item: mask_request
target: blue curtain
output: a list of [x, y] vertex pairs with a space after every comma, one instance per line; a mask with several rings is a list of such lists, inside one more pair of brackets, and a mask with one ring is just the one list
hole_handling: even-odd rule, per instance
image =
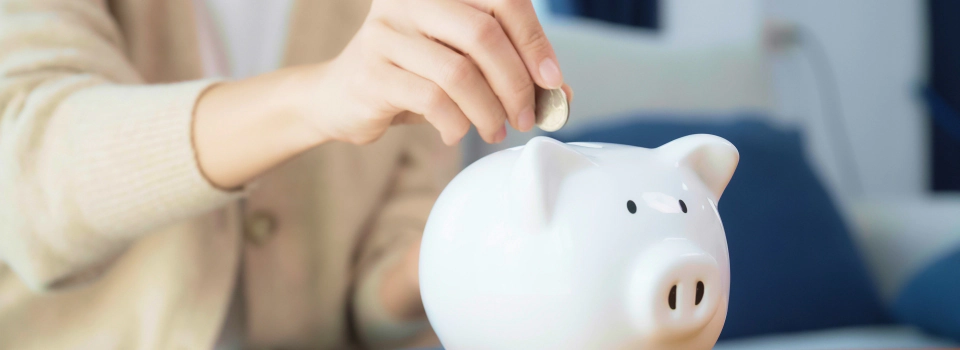
[[930, 124], [932, 177], [931, 186], [934, 191], [960, 191], [960, 116], [957, 112], [960, 107], [960, 1], [952, 0], [929, 0], [928, 4], [930, 62], [930, 83], [924, 90], [924, 94], [932, 120]]
[[659, 7], [659, 0], [549, 0], [551, 9], [555, 14], [583, 17], [619, 24], [652, 29], [658, 29], [660, 24]]

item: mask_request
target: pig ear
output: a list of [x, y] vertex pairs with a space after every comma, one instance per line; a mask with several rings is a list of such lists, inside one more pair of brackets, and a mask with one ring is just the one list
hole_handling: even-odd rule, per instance
[[703, 134], [696, 134], [683, 137], [670, 142], [659, 147], [657, 151], [669, 161], [678, 166], [684, 165], [690, 167], [699, 177], [702, 181], [715, 195], [718, 200], [729, 182], [739, 162], [739, 152], [730, 142], [718, 136]]
[[548, 137], [539, 136], [532, 139], [522, 148], [521, 153], [512, 171], [507, 188], [507, 197], [510, 214], [518, 225], [526, 232], [537, 232], [551, 221], [559, 187], [565, 177], [576, 171], [587, 167], [596, 166], [588, 157], [578, 152], [568, 145]]

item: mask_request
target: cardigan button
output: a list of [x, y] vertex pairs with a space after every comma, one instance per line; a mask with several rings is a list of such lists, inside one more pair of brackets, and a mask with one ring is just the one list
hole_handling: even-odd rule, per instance
[[276, 221], [274, 217], [268, 213], [264, 212], [255, 212], [246, 218], [244, 231], [245, 237], [247, 241], [256, 245], [263, 245], [273, 236], [276, 226]]

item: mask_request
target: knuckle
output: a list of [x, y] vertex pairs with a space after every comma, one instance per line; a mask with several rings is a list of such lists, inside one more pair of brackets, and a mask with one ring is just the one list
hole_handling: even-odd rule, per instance
[[549, 42], [545, 34], [542, 29], [538, 28], [527, 31], [519, 41], [522, 49], [535, 52], [539, 52], [546, 49], [549, 45]]
[[441, 82], [448, 86], [461, 83], [468, 80], [472, 79], [476, 71], [473, 63], [465, 57], [461, 56], [457, 56], [456, 58], [450, 60], [443, 66], [441, 76]]
[[423, 108], [422, 114], [430, 114], [436, 112], [442, 108], [447, 97], [445, 92], [439, 87], [435, 85], [429, 85], [423, 93], [422, 110]]
[[475, 20], [473, 20], [469, 30], [470, 38], [472, 41], [481, 45], [487, 45], [492, 44], [499, 40], [504, 35], [499, 23], [497, 20], [490, 16], [484, 14], [482, 15], [477, 15]]
[[533, 82], [529, 76], [525, 74], [510, 83], [510, 96], [528, 96], [533, 99], [534, 93], [534, 86]]

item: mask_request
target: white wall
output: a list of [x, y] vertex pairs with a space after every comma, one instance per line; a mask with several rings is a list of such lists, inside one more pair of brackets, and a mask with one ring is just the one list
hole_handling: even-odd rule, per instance
[[[924, 8], [921, 0], [763, 0], [765, 17], [796, 22], [817, 37], [824, 47], [836, 77], [845, 125], [852, 141], [857, 167], [866, 195], [871, 197], [880, 196], [919, 195], [926, 187], [927, 176], [925, 116], [915, 91], [924, 78]], [[784, 55], [772, 56], [772, 66], [777, 114], [781, 117], [808, 126], [808, 143], [815, 158], [835, 187], [842, 182], [835, 152], [826, 132], [823, 118], [832, 117], [822, 115], [816, 82], [811, 75], [811, 68], [803, 53], [794, 50]]]

